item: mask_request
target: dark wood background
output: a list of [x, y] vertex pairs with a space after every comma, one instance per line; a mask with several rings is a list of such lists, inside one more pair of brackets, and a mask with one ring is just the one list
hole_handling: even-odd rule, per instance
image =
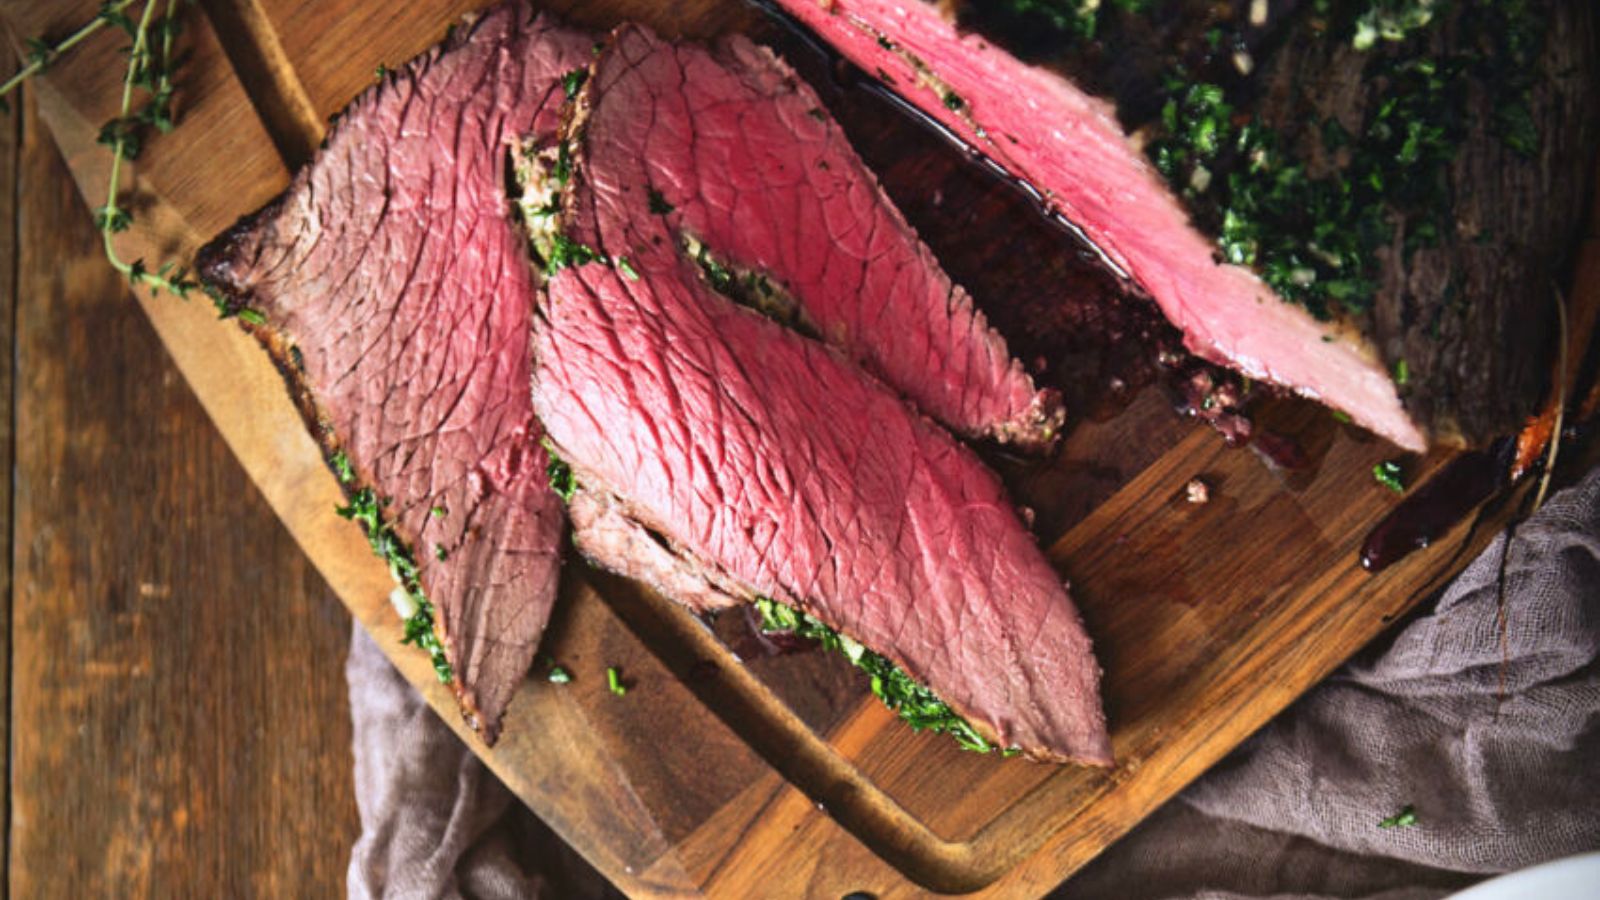
[[49, 135], [26, 104], [0, 121], [0, 339], [9, 352], [0, 367], [0, 460], [14, 475], [0, 482], [0, 519], [10, 543], [0, 562], [6, 609], [0, 621], [0, 678], [10, 714], [0, 718], [0, 738], [9, 746], [7, 876], [10, 896], [342, 897], [345, 869], [358, 826], [351, 782], [350, 726], [343, 670], [351, 619], [244, 474], [102, 253], [97, 232]]

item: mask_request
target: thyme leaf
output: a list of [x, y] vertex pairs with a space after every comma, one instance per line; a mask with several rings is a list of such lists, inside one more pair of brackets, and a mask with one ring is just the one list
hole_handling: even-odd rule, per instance
[[1396, 813], [1379, 821], [1378, 827], [1386, 829], [1411, 827], [1419, 823], [1413, 805], [1407, 804]]
[[1374, 479], [1381, 485], [1388, 488], [1398, 494], [1404, 494], [1405, 490], [1403, 479], [1403, 473], [1400, 463], [1394, 460], [1377, 463], [1372, 470]]

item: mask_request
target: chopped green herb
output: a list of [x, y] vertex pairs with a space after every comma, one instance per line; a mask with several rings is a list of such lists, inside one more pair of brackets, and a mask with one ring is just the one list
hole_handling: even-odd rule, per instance
[[1375, 465], [1372, 470], [1373, 476], [1377, 482], [1398, 494], [1403, 494], [1405, 490], [1402, 469], [1398, 461], [1383, 461]]
[[[1162, 134], [1150, 144], [1151, 159], [1173, 187], [1196, 205], [1196, 215], [1218, 236], [1223, 261], [1256, 269], [1281, 297], [1304, 306], [1322, 320], [1342, 310], [1359, 314], [1371, 306], [1377, 290], [1380, 249], [1388, 245], [1397, 223], [1404, 223], [1408, 250], [1436, 244], [1450, 226], [1447, 170], [1463, 130], [1452, 110], [1464, 101], [1464, 86], [1454, 69], [1426, 60], [1382, 61], [1372, 75], [1384, 78], [1391, 88], [1349, 148], [1351, 162], [1342, 170], [1316, 177], [1282, 149], [1281, 135], [1233, 107], [1221, 85], [1190, 81], [1181, 70], [1167, 80], [1169, 96], [1160, 113]], [[1331, 119], [1320, 127], [1325, 142], [1341, 144], [1350, 137]]]
[[551, 669], [548, 675], [548, 682], [556, 684], [566, 684], [572, 682], [572, 677], [568, 671], [559, 665], [555, 665]]
[[545, 262], [545, 273], [551, 275], [562, 269], [600, 260], [601, 256], [595, 250], [573, 240], [564, 234], [558, 233], [552, 236], [549, 254]]
[[[892, 662], [802, 611], [765, 597], [757, 597], [755, 605], [761, 619], [761, 630], [767, 632], [790, 632], [800, 637], [818, 641], [824, 648], [841, 653], [853, 664], [869, 675], [872, 692], [915, 730], [950, 734], [963, 749], [983, 753], [998, 749], [925, 686], [918, 683]], [[1013, 751], [1005, 750], [1004, 755], [1011, 756]]]
[[569, 465], [562, 460], [556, 455], [552, 444], [547, 439], [542, 441], [548, 457], [547, 472], [547, 477], [552, 490], [565, 502], [570, 502], [578, 486]]
[[1403, 358], [1396, 361], [1394, 365], [1393, 372], [1394, 380], [1397, 386], [1403, 387], [1408, 384], [1410, 375], [1407, 361]]
[[628, 686], [623, 682], [619, 668], [613, 666], [607, 668], [607, 680], [608, 688], [612, 694], [619, 696], [625, 695], [628, 690]]
[[435, 544], [435, 556], [439, 561], [443, 561], [447, 559], [449, 554], [447, 548], [442, 544]]
[[341, 517], [359, 523], [364, 529], [374, 553], [388, 564], [390, 572], [408, 601], [406, 605], [411, 612], [404, 620], [403, 643], [415, 645], [429, 653], [437, 678], [443, 683], [449, 683], [453, 676], [444, 648], [434, 628], [434, 608], [423, 592], [418, 577], [418, 568], [409, 550], [394, 531], [392, 524], [384, 520], [379, 499], [371, 488], [363, 487], [352, 496], [348, 505], [335, 509]]
[[346, 453], [342, 450], [335, 453], [330, 460], [330, 464], [340, 482], [346, 484], [353, 482], [355, 478], [353, 467]]
[[616, 267], [627, 280], [635, 282], [639, 281], [640, 277], [637, 271], [625, 256], [618, 256], [615, 261]]
[[564, 140], [557, 145], [557, 159], [550, 171], [551, 178], [559, 185], [565, 185], [570, 178], [572, 169], [569, 144]]
[[566, 96], [570, 98], [577, 94], [588, 77], [588, 70], [584, 68], [578, 68], [567, 73], [563, 76], [562, 83]]
[[375, 80], [381, 81], [391, 72], [385, 64], [380, 63], [375, 67], [374, 74]]
[[267, 321], [265, 315], [258, 311], [247, 307], [237, 309], [236, 316], [242, 321], [252, 325], [264, 325]]
[[447, 514], [447, 510], [441, 506], [433, 506], [430, 510], [430, 514], [437, 519], [443, 519]]
[[951, 91], [946, 91], [943, 96], [943, 103], [948, 110], [960, 112], [965, 106], [965, 102], [959, 95]]
[[734, 276], [727, 268], [710, 255], [706, 247], [702, 244], [695, 255], [696, 261], [705, 274], [711, 287], [719, 293], [727, 295], [734, 285]]
[[1350, 43], [1356, 50], [1370, 50], [1379, 39], [1391, 42], [1398, 42], [1406, 39], [1412, 32], [1425, 27], [1432, 21], [1436, 0], [1371, 0], [1371, 4], [1367, 10], [1357, 17]]
[[1342, 424], [1350, 424], [1352, 421], [1351, 417], [1346, 413], [1336, 409], [1331, 411], [1332, 416], [1334, 420]]
[[661, 193], [653, 188], [649, 188], [647, 192], [649, 209], [652, 214], [659, 215], [665, 215], [674, 211], [675, 207], [667, 201]]
[[[1207, 231], [1218, 235], [1222, 260], [1254, 268], [1278, 294], [1326, 320], [1343, 312], [1362, 314], [1370, 308], [1378, 289], [1382, 250], [1402, 233], [1404, 253], [1473, 235], [1458, 234], [1449, 170], [1477, 115], [1475, 96], [1487, 92], [1493, 114], [1491, 128], [1507, 148], [1526, 158], [1537, 153], [1539, 137], [1531, 112], [1532, 91], [1544, 73], [1539, 63], [1547, 27], [1539, 5], [1522, 0], [1350, 0], [1340, 3], [1319, 0], [1315, 14], [1358, 48], [1372, 50], [1361, 77], [1384, 88], [1353, 133], [1331, 117], [1314, 124], [1307, 135], [1282, 135], [1229, 102], [1222, 85], [1199, 83], [1181, 66], [1169, 75], [1158, 135], [1148, 146], [1149, 156], [1171, 185], [1190, 201], [1191, 211]], [[1297, 154], [1312, 151], [1320, 138], [1320, 156], [1338, 168], [1311, 170]], [[1449, 21], [1449, 51], [1441, 52], [1429, 35]], [[1379, 51], [1379, 41], [1396, 45]]]
[[1413, 805], [1407, 804], [1398, 812], [1379, 821], [1378, 827], [1387, 829], [1403, 827], [1410, 827], [1416, 825], [1418, 821]]

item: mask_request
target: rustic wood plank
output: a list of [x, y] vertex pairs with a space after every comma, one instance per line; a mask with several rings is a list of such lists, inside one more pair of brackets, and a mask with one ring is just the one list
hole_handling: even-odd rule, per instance
[[[0, 486], [0, 534], [5, 542], [0, 553], [0, 711], [0, 753], [0, 785], [4, 785], [5, 803], [0, 812], [0, 835], [9, 835], [11, 806], [10, 715], [12, 609], [13, 592], [11, 543], [13, 514], [11, 471], [13, 459], [14, 410], [13, 400], [15, 349], [14, 314], [17, 291], [17, 220], [18, 216], [21, 116], [18, 106], [22, 99], [20, 94], [10, 97], [11, 109], [0, 115], [0, 347], [8, 354], [0, 363], [0, 471], [6, 474]], [[0, 45], [0, 72], [10, 72], [16, 64], [16, 57], [9, 47]], [[0, 874], [9, 871], [10, 843], [0, 849]]]
[[220, 441], [123, 284], [105, 263], [97, 233], [62, 161], [36, 117], [24, 125], [20, 205], [16, 506], [15, 678], [10, 893], [15, 896], [328, 896], [340, 893], [356, 823], [349, 765], [350, 731], [342, 669], [349, 628], [344, 612]]

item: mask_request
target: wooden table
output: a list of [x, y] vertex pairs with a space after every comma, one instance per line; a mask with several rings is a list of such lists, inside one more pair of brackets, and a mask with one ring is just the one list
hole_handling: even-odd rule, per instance
[[9, 740], [7, 787], [9, 897], [134, 897], [339, 896], [357, 827], [350, 768], [350, 726], [343, 669], [350, 617], [237, 464], [119, 278], [107, 267], [88, 211], [30, 103], [0, 121], [0, 340], [0, 460], [14, 475], [0, 482], [0, 516], [10, 547], [0, 558], [6, 610], [0, 625], [0, 684], [9, 698], [9, 716], [0, 717], [0, 741]]
[[[620, 704], [588, 677], [560, 690], [532, 681], [522, 689], [500, 746], [483, 755], [505, 781], [612, 878], [638, 894], [740, 896], [773, 884], [830, 897], [863, 886], [884, 897], [921, 894], [916, 880], [1017, 897], [1051, 888], [1390, 622], [1489, 534], [1463, 527], [1376, 579], [1356, 569], [1353, 545], [1392, 503], [1365, 475], [1386, 448], [1340, 431], [1309, 406], [1284, 411], [1315, 424], [1325, 475], [1288, 490], [1249, 456], [1217, 447], [1214, 435], [1175, 426], [1156, 398], [1141, 416], [1163, 439], [1112, 441], [1129, 420], [1085, 427], [1083, 445], [1162, 448], [1163, 459], [1131, 461], [1076, 525], [1057, 521], [1051, 559], [1070, 566], [1107, 659], [1124, 763], [1115, 773], [1054, 773], [1016, 761], [991, 767], [910, 735], [873, 703], [850, 707], [816, 730], [739, 665], [725, 662], [715, 682], [695, 675], [723, 650], [658, 598], [580, 570], [566, 581], [547, 647], [589, 672], [619, 661], [640, 685]], [[150, 335], [94, 249], [92, 230], [39, 226], [28, 201], [6, 225], [19, 230], [17, 348], [14, 532], [18, 608], [14, 700], [14, 800], [18, 894], [144, 886], [152, 893], [188, 893], [175, 879], [186, 865], [221, 873], [200, 892], [337, 893], [304, 888], [338, 884], [351, 822], [341, 677], [343, 619], [248, 484], [247, 473], [349, 607], [439, 710], [452, 706], [421, 657], [398, 646], [387, 575], [352, 527], [331, 513], [338, 493], [258, 349], [198, 304], [140, 301], [244, 469], [215, 442], [156, 346], [127, 347], [130, 334]], [[199, 87], [184, 115], [189, 140], [164, 142], [137, 166], [144, 211], [144, 254], [179, 255], [269, 197], [320, 132], [321, 122], [370, 81], [374, 61], [399, 62], [425, 47], [473, 0], [428, 0], [403, 7], [351, 0], [347, 16], [330, 16], [330, 0], [210, 0], [194, 38]], [[1160, 550], [1128, 535], [1203, 548], [1212, 530], [1173, 499], [1197, 470], [1226, 488], [1206, 513], [1313, 537], [1303, 566], [1260, 542], [1182, 559], [1194, 584], [1237, 586], [1237, 568], [1265, 574], [1268, 594], [1212, 598], [1163, 613], [1179, 625], [1155, 648], [1171, 665], [1134, 666], [1115, 656], [1141, 647], [1145, 612], [1113, 601], [1162, 593], [1170, 585], [1129, 582], [1126, 558]], [[103, 191], [103, 149], [92, 146], [114, 73], [114, 47], [104, 43], [80, 51], [92, 61], [50, 75], [53, 121], [80, 185]], [[549, 2], [568, 14], [667, 18], [694, 7], [708, 18], [672, 20], [679, 32], [707, 31], [729, 5]], [[73, 11], [18, 1], [0, 8], [36, 29]], [[936, 802], [951, 780], [990, 809]], [[91, 286], [81, 298], [55, 282], [61, 271]], [[1442, 450], [1417, 463], [1423, 475], [1449, 460]], [[101, 830], [105, 837], [65, 854], [62, 848]], [[1093, 476], [1097, 459], [1069, 457], [1068, 462]], [[125, 453], [132, 477], [109, 474]]]

